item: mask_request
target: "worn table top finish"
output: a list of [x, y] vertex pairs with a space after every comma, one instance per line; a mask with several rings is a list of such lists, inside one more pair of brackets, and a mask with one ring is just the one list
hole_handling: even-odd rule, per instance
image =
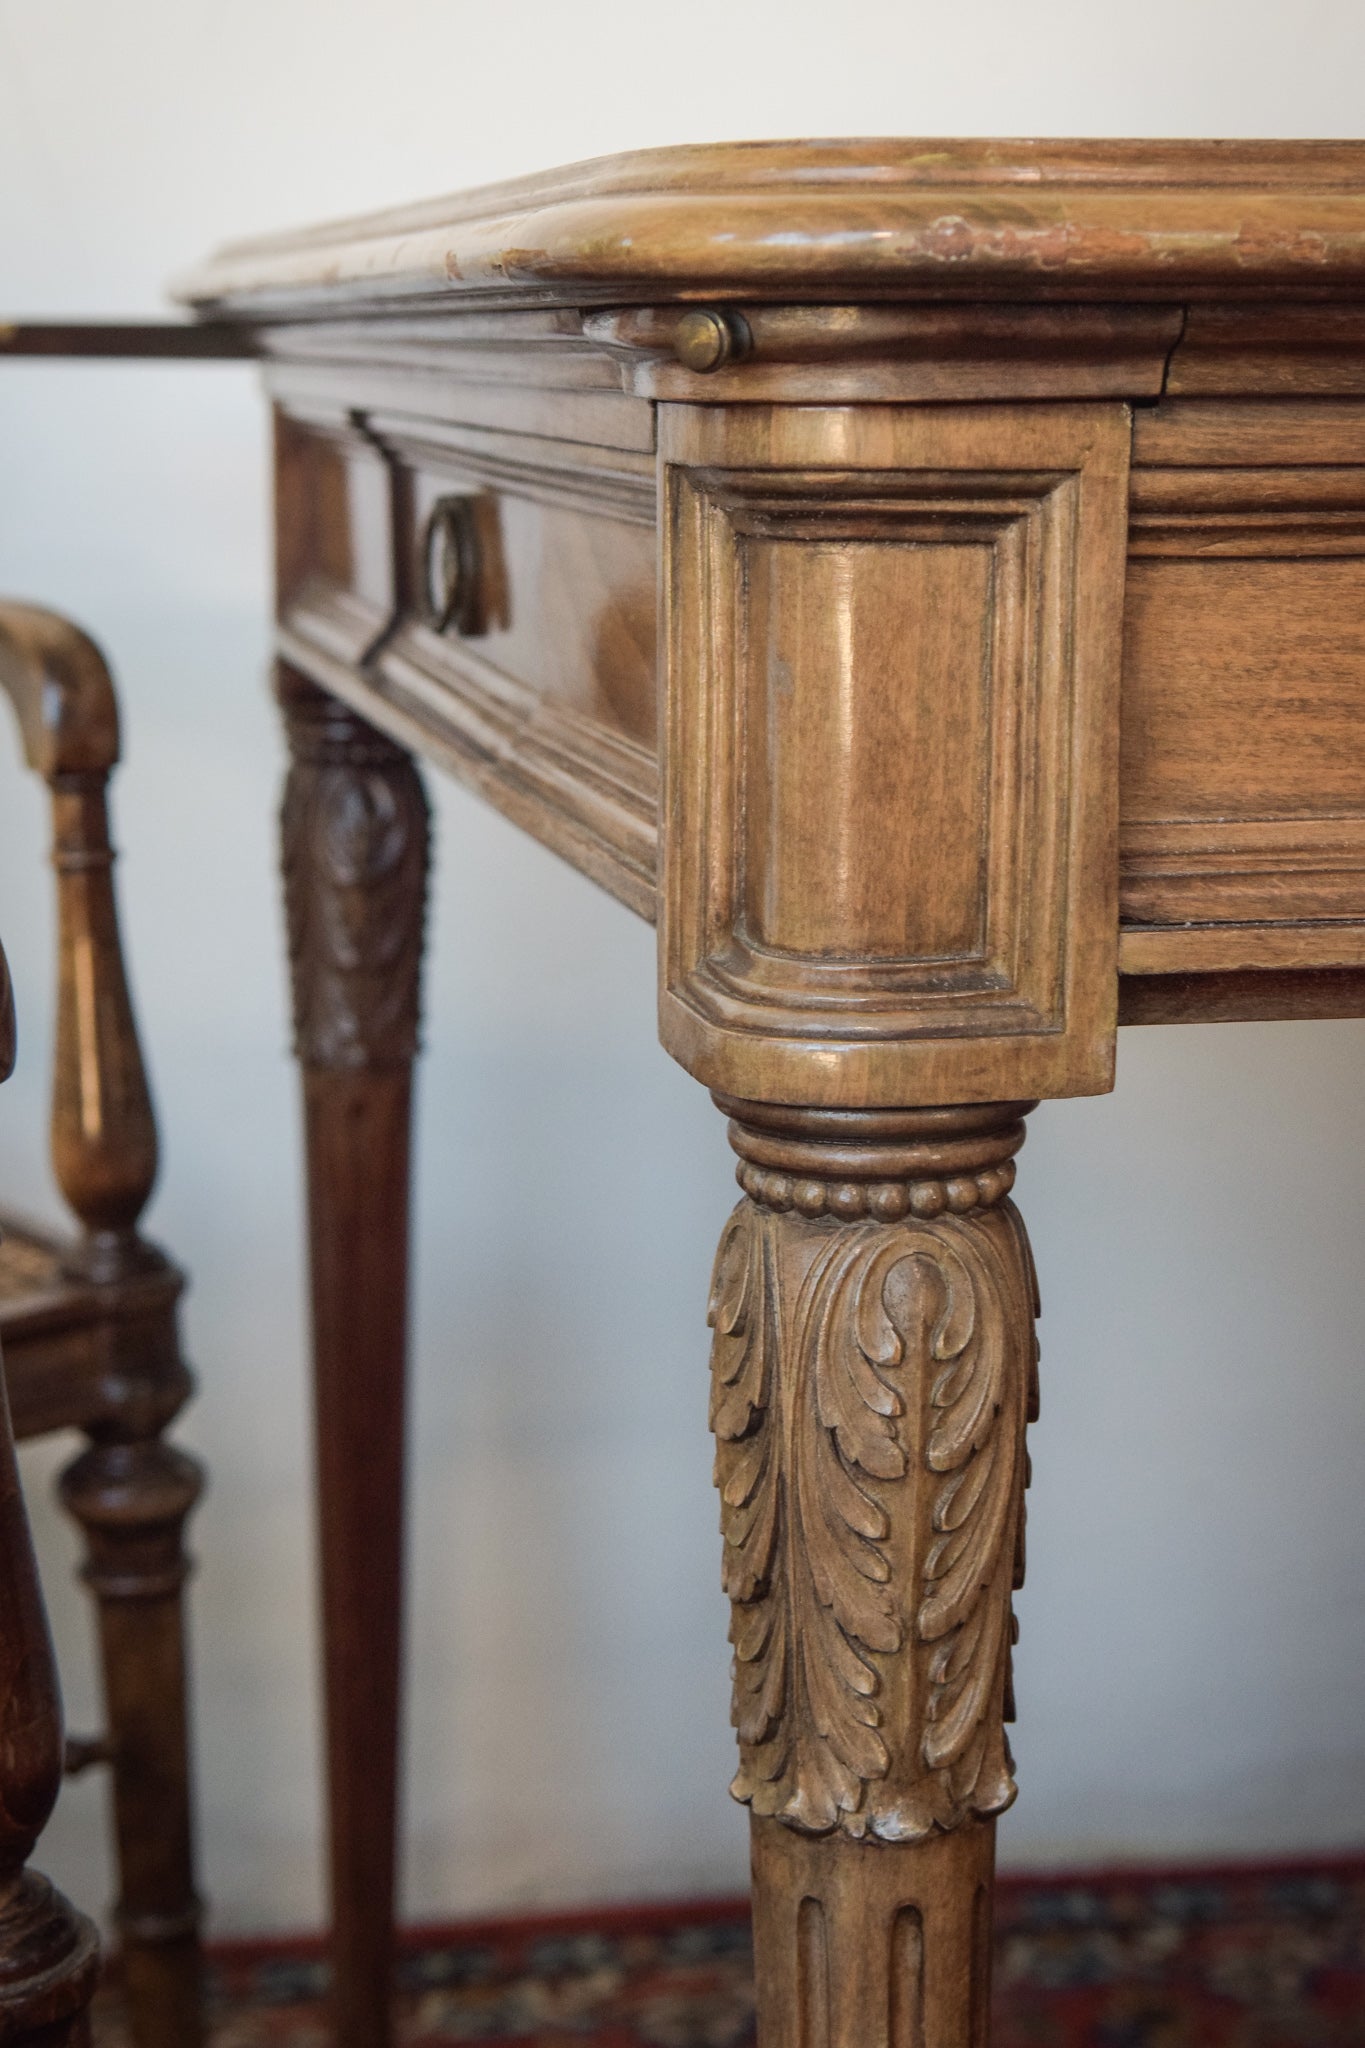
[[181, 287], [184, 298], [237, 315], [254, 306], [294, 312], [397, 299], [582, 305], [585, 296], [630, 304], [657, 293], [680, 299], [736, 294], [824, 299], [832, 292], [889, 301], [1010, 296], [1078, 299], [1347, 291], [1365, 281], [1365, 143], [853, 140], [662, 148], [602, 159], [422, 204], [232, 246]]
[[1365, 144], [851, 141], [649, 151], [225, 251], [181, 288], [193, 312], [260, 351], [277, 416], [278, 655], [294, 760], [285, 820], [299, 1049], [307, 1077], [332, 1707], [334, 1878], [345, 2039], [372, 2048], [382, 2032], [386, 1716], [357, 1675], [391, 1667], [397, 1524], [372, 1471], [377, 1440], [392, 1472], [398, 1422], [383, 1390], [400, 1380], [407, 1073], [414, 1044], [425, 828], [412, 754], [449, 769], [659, 927], [660, 1036], [727, 1112], [744, 1198], [725, 1229], [713, 1284], [713, 1399], [741, 1766], [733, 1789], [752, 1806], [760, 2037], [766, 2048], [982, 2048], [994, 1816], [1014, 1795], [1004, 1723], [1034, 1361], [1032, 1265], [1009, 1190], [1031, 1103], [1111, 1087], [1118, 1021], [1365, 1013]]

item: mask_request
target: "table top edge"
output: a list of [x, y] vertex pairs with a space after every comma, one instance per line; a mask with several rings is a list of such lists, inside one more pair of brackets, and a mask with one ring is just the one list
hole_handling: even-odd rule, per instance
[[464, 302], [495, 297], [533, 303], [801, 293], [878, 297], [1084, 297], [1107, 293], [1365, 295], [1365, 141], [966, 140], [872, 139], [696, 145], [618, 154], [410, 206], [231, 244], [173, 288], [182, 304], [227, 318], [325, 317], [332, 306], [382, 308], [396, 298]]

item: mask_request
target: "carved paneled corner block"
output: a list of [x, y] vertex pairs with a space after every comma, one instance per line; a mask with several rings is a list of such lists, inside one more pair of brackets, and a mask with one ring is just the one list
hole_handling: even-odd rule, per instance
[[660, 1003], [663, 1041], [699, 1079], [739, 1096], [854, 1107], [1088, 1092], [1111, 1086], [1116, 1013], [1118, 688], [1128, 440], [1126, 408], [1098, 404], [1033, 408], [666, 408], [661, 433], [667, 671]]

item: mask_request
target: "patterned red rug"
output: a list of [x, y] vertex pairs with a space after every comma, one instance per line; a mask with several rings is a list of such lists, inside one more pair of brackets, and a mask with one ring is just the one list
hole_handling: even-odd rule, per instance
[[[1320, 2048], [1365, 2048], [1365, 1858], [1307, 1864], [1002, 1880], [998, 1889], [995, 2048]], [[501, 2048], [746, 2048], [754, 2037], [748, 1911], [739, 1901], [669, 1907], [627, 1908], [415, 1932], [404, 1943], [401, 2041], [404, 2048], [475, 2042]], [[215, 1952], [213, 2048], [326, 2048], [325, 1970], [315, 1943], [235, 1945]], [[96, 2020], [96, 2048], [127, 2048], [112, 1986]]]

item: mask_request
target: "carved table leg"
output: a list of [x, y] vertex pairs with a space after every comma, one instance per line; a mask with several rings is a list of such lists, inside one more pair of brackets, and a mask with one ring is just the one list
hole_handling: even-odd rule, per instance
[[[87, 2012], [98, 1969], [98, 1942], [93, 1927], [40, 1876], [23, 1867], [56, 1801], [62, 1762], [61, 1717], [56, 1674], [18, 1477], [7, 1393], [0, 1370], [0, 2043], [31, 2048], [84, 2048], [89, 2039]], [[11, 1071], [14, 1049], [14, 1021], [7, 967], [0, 952], [0, 1080]]]
[[403, 1460], [411, 1067], [415, 1052], [429, 824], [421, 783], [409, 756], [346, 709], [286, 669], [279, 684], [293, 754], [283, 811], [283, 862], [294, 986], [296, 1051], [304, 1072], [327, 1733], [335, 2031], [342, 2048], [383, 2048], [390, 2035], [402, 1586]]
[[745, 1195], [722, 1236], [713, 1286], [712, 1418], [734, 1652], [734, 1711], [741, 1761], [732, 1792], [751, 1807], [760, 2048], [985, 2048], [988, 2038], [993, 1819], [1015, 1796], [1004, 1723], [1010, 1716], [1011, 1592], [1022, 1580], [1025, 1424], [1036, 1410], [1035, 1282], [1023, 1223], [1008, 1197], [1028, 1103], [897, 1112], [809, 1111], [724, 1101]]

